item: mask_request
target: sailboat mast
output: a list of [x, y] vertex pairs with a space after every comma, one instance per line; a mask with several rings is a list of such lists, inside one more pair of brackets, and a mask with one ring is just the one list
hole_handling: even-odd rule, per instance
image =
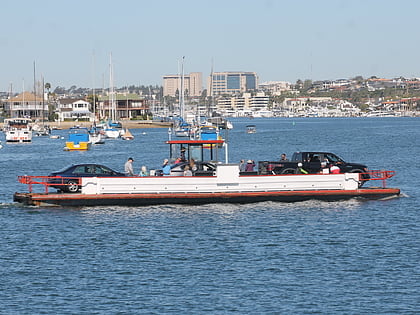
[[36, 92], [36, 71], [35, 60], [33, 63], [33, 79], [34, 95], [34, 102], [35, 112], [36, 116], [38, 116], [37, 109], [36, 111], [37, 106], [36, 105], [37, 101], [36, 96], [37, 95]]
[[183, 120], [185, 120], [184, 107], [184, 62], [185, 56], [182, 57], [181, 70], [181, 89], [180, 93], [181, 97], [180, 102], [180, 113]]
[[96, 121], [96, 112], [95, 89], [95, 53], [93, 50], [92, 63], [92, 100], [92, 109], [94, 117], [94, 124]]
[[[23, 104], [27, 104], [25, 102], [25, 83], [23, 78], [22, 83], [22, 90], [23, 100]], [[25, 106], [22, 113], [24, 118], [25, 116], [26, 118], [26, 108]], [[20, 117], [20, 115], [17, 116]]]
[[211, 64], [210, 82], [209, 101], [207, 107], [207, 115], [209, 118], [211, 113], [213, 102], [213, 58]]
[[[12, 105], [13, 89], [13, 83], [10, 83], [9, 98], [9, 108], [12, 109], [11, 103]], [[11, 113], [11, 117], [13, 117], [14, 116], [12, 110]], [[17, 115], [18, 117], [21, 115]], [[24, 95], [23, 98], [24, 100]], [[23, 103], [24, 105], [24, 102]]]
[[111, 52], [110, 57], [110, 63], [109, 67], [110, 77], [110, 94], [111, 118], [114, 122], [116, 120], [116, 116], [115, 99], [114, 87], [113, 76], [112, 54]]
[[44, 82], [44, 78], [42, 75], [42, 126], [45, 127], [44, 117], [45, 111], [45, 104], [44, 99], [45, 94], [44, 85], [45, 87]]

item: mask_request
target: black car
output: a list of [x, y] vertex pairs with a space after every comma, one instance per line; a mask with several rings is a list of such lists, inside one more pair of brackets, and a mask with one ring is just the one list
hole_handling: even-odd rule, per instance
[[49, 175], [48, 182], [51, 186], [60, 190], [75, 193], [79, 191], [81, 182], [81, 177], [104, 177], [125, 176], [125, 174], [115, 171], [105, 166], [97, 164], [76, 164], [78, 165], [73, 165], [56, 172], [54, 172]]

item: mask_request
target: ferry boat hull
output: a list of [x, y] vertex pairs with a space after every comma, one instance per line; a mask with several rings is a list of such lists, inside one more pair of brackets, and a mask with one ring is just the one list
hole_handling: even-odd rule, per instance
[[380, 199], [396, 197], [400, 194], [400, 190], [396, 188], [366, 188], [368, 189], [344, 190], [313, 190], [291, 191], [255, 192], [246, 192], [237, 193], [233, 192], [213, 193], [177, 193], [155, 194], [104, 194], [98, 195], [76, 194], [66, 194], [56, 193], [52, 194], [36, 193], [15, 193], [14, 197], [14, 201], [27, 205], [34, 206], [70, 206], [74, 207], [87, 206], [142, 206], [168, 204], [190, 204], [195, 205], [217, 203], [252, 203], [268, 201], [281, 202], [293, 202], [304, 201], [312, 199], [327, 201], [336, 201], [345, 200], [357, 197], [365, 199]]

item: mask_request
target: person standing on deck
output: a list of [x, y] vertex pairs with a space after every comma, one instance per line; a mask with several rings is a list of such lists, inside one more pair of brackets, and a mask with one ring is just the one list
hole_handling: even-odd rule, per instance
[[162, 172], [165, 177], [166, 174], [166, 176], [170, 175], [171, 167], [169, 163], [169, 160], [167, 159], [166, 158], [163, 162], [162, 168]]
[[281, 154], [281, 156], [280, 161], [283, 162], [288, 162], [289, 160], [287, 158], [286, 154], [285, 153]]
[[245, 172], [246, 166], [246, 164], [244, 160], [242, 159], [241, 158], [239, 166], [240, 172]]
[[129, 157], [127, 161], [124, 166], [124, 171], [126, 176], [134, 176], [134, 172], [132, 163], [134, 162], [133, 158]]

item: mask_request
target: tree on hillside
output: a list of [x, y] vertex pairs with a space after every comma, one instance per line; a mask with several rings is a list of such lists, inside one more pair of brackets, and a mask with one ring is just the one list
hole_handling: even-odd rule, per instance
[[303, 89], [306, 90], [310, 89], [312, 86], [312, 80], [308, 79], [306, 79], [303, 83]]

